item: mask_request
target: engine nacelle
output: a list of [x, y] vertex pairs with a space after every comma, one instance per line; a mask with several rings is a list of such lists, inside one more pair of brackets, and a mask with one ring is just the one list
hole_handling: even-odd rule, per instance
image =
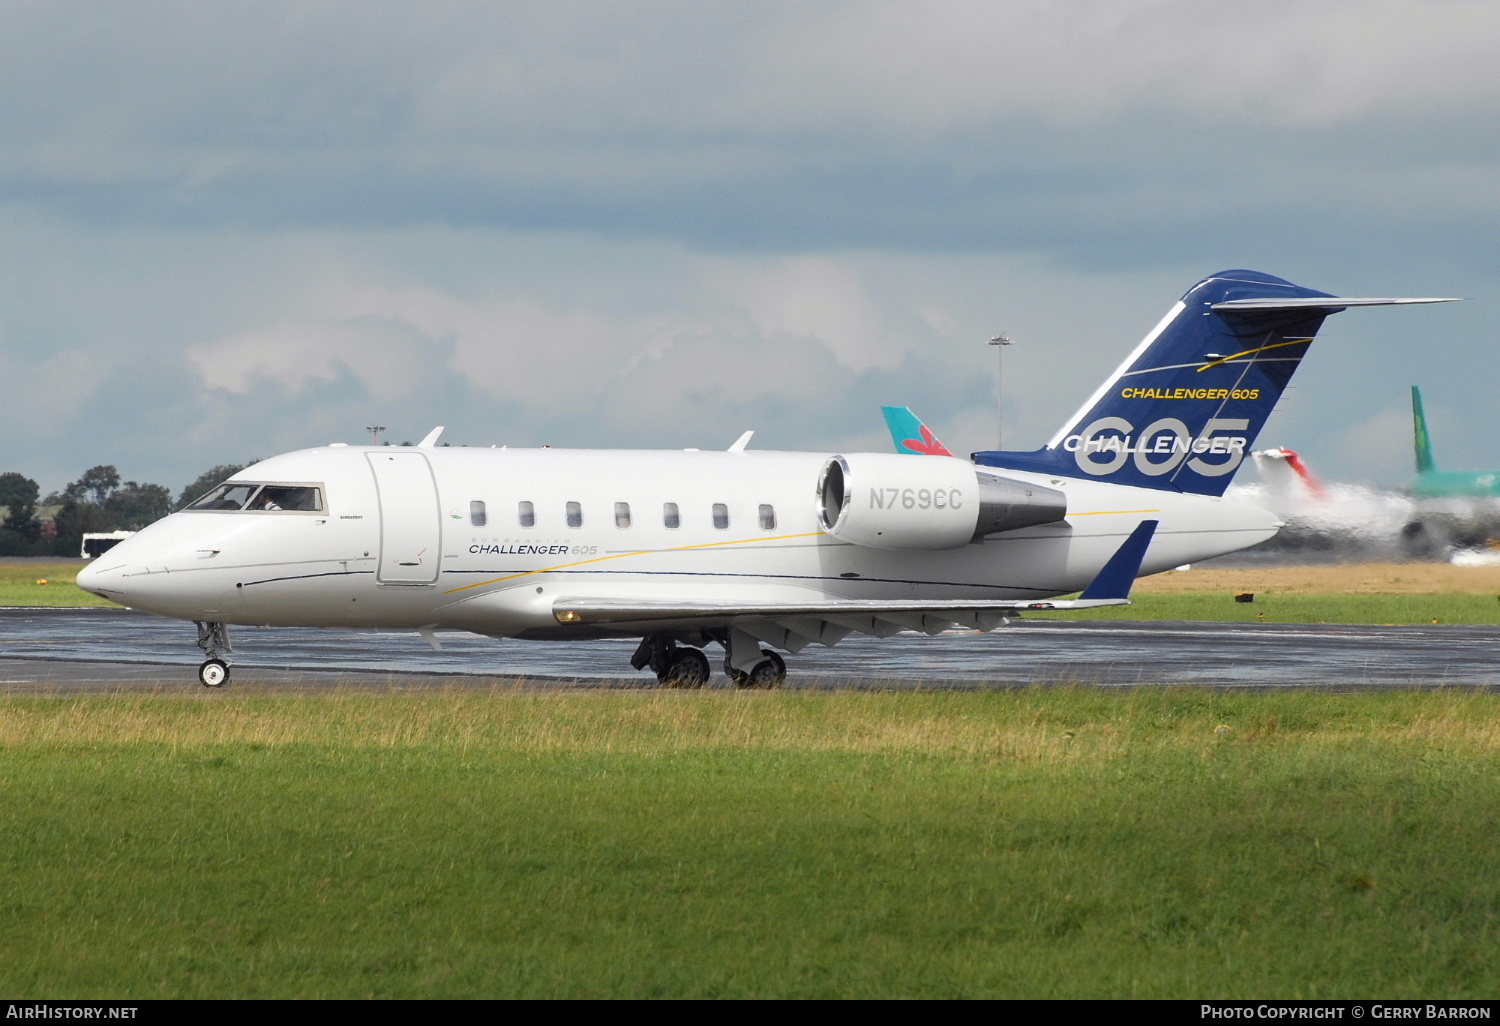
[[1062, 491], [977, 471], [974, 465], [960, 458], [933, 456], [915, 457], [896, 454], [851, 454], [831, 457], [823, 467], [818, 480], [817, 503], [820, 525], [830, 535], [853, 544], [884, 549], [935, 550], [957, 548], [986, 535], [1061, 520], [1066, 516], [1066, 498]]

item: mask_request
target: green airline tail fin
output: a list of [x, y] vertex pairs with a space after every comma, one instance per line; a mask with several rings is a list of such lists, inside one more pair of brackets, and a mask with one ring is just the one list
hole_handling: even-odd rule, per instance
[[1428, 431], [1418, 386], [1412, 386], [1412, 401], [1416, 471], [1420, 474], [1435, 471]]

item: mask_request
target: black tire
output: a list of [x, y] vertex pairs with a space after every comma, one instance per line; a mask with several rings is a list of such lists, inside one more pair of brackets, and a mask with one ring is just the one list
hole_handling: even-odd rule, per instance
[[733, 679], [738, 687], [750, 689], [773, 689], [781, 687], [786, 678], [786, 668], [784, 660], [775, 652], [762, 649], [763, 659], [747, 674], [739, 674]]
[[684, 646], [675, 651], [665, 672], [660, 675], [659, 680], [663, 687], [695, 689], [704, 687], [710, 676], [710, 666], [707, 656], [699, 649]]
[[209, 659], [200, 665], [199, 672], [200, 683], [205, 687], [216, 688], [224, 687], [229, 682], [230, 672], [228, 665], [220, 659]]

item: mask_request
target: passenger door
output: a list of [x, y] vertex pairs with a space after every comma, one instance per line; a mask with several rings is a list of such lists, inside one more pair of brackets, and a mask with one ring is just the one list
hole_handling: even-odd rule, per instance
[[426, 456], [419, 452], [396, 449], [387, 452], [366, 453], [376, 481], [380, 512], [380, 554], [376, 580], [387, 585], [429, 585], [437, 580], [440, 567], [441, 521], [436, 484]]

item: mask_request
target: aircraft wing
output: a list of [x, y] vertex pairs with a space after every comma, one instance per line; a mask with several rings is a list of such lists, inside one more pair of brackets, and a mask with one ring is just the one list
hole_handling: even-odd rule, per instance
[[733, 626], [771, 644], [796, 652], [814, 641], [831, 646], [855, 631], [883, 638], [908, 629], [934, 635], [953, 626], [965, 626], [988, 632], [1005, 623], [1008, 615], [1028, 610], [1076, 609], [1129, 604], [1129, 599], [1025, 600], [986, 601], [963, 600], [890, 601], [886, 600], [830, 600], [801, 603], [674, 603], [615, 599], [563, 598], [553, 603], [554, 615], [559, 623], [608, 627], [630, 632], [700, 624]]
[[553, 602], [554, 615], [562, 623], [607, 624], [642, 620], [728, 619], [744, 617], [847, 616], [903, 616], [909, 618], [925, 615], [966, 616], [989, 613], [1001, 615], [1026, 611], [1094, 608], [1130, 604], [1127, 598], [1094, 599], [986, 600], [828, 600], [803, 603], [726, 603], [703, 602], [681, 603], [602, 598], [560, 598]]
[[553, 601], [553, 614], [561, 625], [599, 626], [629, 631], [659, 629], [664, 626], [731, 625], [769, 643], [795, 652], [816, 641], [831, 647], [853, 631], [885, 638], [904, 629], [936, 634], [958, 624], [988, 632], [1004, 623], [1007, 615], [1030, 610], [1080, 609], [1129, 604], [1128, 594], [1159, 522], [1152, 520], [1141, 522], [1077, 599], [937, 600], [870, 600], [821, 598], [789, 603], [636, 600], [616, 597], [563, 597]]

